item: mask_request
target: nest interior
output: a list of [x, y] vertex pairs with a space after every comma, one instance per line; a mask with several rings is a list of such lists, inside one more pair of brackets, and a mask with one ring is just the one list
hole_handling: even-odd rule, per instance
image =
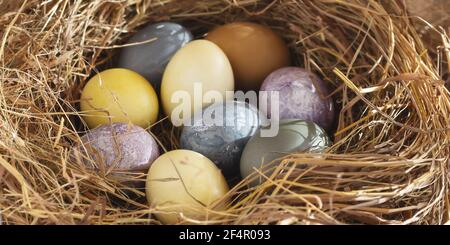
[[[402, 1], [338, 0], [299, 1], [283, 0], [204, 0], [198, 1], [152, 0], [86, 1], [78, 0], [48, 1], [26, 0], [21, 1], [0, 1], [0, 207], [3, 223], [11, 224], [159, 224], [152, 216], [158, 209], [147, 204], [142, 189], [128, 189], [107, 171], [92, 172], [68, 157], [71, 147], [86, 129], [79, 119], [78, 102], [80, 92], [88, 78], [97, 71], [109, 66], [126, 38], [147, 23], [168, 20], [182, 22], [199, 38], [213, 26], [238, 20], [254, 21], [270, 26], [287, 40], [296, 65], [308, 68], [321, 76], [333, 90], [332, 96], [338, 109], [333, 147], [325, 154], [294, 153], [278, 160], [273, 175], [262, 174], [267, 181], [253, 189], [244, 188], [248, 180], [241, 181], [224, 197], [233, 200], [227, 209], [205, 223], [225, 224], [443, 224], [448, 218], [450, 95], [441, 76], [448, 69], [446, 60], [450, 58], [450, 44], [448, 36], [437, 28], [431, 28], [441, 39], [435, 50], [429, 50], [416, 30]], [[157, 136], [163, 149], [168, 150], [177, 148], [177, 131], [164, 121], [148, 129]], [[127, 173], [128, 178], [141, 178], [143, 174]]]

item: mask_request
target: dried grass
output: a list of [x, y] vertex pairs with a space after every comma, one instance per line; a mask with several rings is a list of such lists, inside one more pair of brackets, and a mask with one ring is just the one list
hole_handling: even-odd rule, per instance
[[[255, 189], [246, 189], [247, 179], [237, 185], [228, 195], [233, 201], [227, 210], [216, 214], [208, 223], [229, 224], [334, 224], [354, 223], [375, 224], [443, 224], [449, 217], [449, 148], [450, 100], [442, 76], [448, 69], [450, 57], [450, 39], [439, 27], [431, 29], [441, 40], [440, 46], [428, 51], [406, 12], [402, 1], [340, 0], [295, 1], [289, 0], [262, 1], [254, 0], [150, 1], [144, 0], [86, 1], [80, 0], [16, 1], [2, 0], [0, 4], [0, 211], [4, 222], [10, 224], [112, 224], [159, 223], [150, 216], [156, 209], [147, 205], [142, 190], [128, 190], [112, 174], [92, 172], [67, 157], [70, 147], [85, 129], [79, 118], [77, 103], [80, 90], [90, 75], [111, 64], [114, 55], [127, 36], [145, 23], [166, 20], [182, 21], [199, 37], [215, 25], [237, 20], [250, 20], [270, 25], [288, 41], [296, 64], [312, 69], [323, 77], [334, 90], [332, 95], [340, 111], [332, 149], [325, 154], [292, 154], [279, 160], [273, 175], [260, 174], [266, 181]], [[166, 149], [176, 148], [178, 132], [164, 120], [151, 128]], [[139, 174], [128, 174], [128, 178], [139, 178]]]

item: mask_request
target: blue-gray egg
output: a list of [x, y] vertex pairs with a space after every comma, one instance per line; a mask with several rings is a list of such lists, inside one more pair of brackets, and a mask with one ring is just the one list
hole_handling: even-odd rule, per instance
[[[299, 152], [321, 152], [331, 145], [331, 142], [324, 129], [312, 122], [294, 119], [286, 119], [275, 123], [279, 123], [279, 127], [278, 134], [272, 137], [266, 137], [260, 132], [266, 128], [264, 127], [258, 130], [248, 142], [243, 151], [240, 162], [240, 168], [241, 176], [244, 178], [255, 172], [255, 168], [267, 175], [272, 171], [264, 172], [267, 167], [273, 167], [267, 165], [263, 168], [264, 165], [269, 163], [290, 153]], [[259, 179], [250, 183], [253, 185], [259, 184], [263, 180], [261, 176]]]
[[240, 101], [229, 101], [222, 103], [216, 103], [206, 108], [195, 115], [191, 126], [184, 126], [180, 140], [181, 148], [192, 150], [202, 154], [211, 160], [228, 176], [235, 174], [239, 175], [239, 163], [242, 151], [245, 145], [252, 135], [256, 132], [260, 125], [259, 112], [255, 107], [247, 103]]
[[[118, 63], [118, 67], [130, 69], [138, 73], [150, 81], [155, 89], [159, 91], [162, 75], [166, 66], [174, 54], [182, 47], [193, 39], [191, 32], [181, 25], [176, 23], [168, 22], [160, 22], [162, 23], [151, 24], [136, 33], [125, 43], [132, 46], [125, 46], [121, 51]], [[153, 39], [155, 41], [149, 41]]]

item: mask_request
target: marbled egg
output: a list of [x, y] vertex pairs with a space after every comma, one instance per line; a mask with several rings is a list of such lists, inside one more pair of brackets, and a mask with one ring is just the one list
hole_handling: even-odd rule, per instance
[[217, 95], [222, 97], [218, 99], [226, 98], [226, 91], [234, 91], [234, 81], [232, 69], [228, 59], [222, 50], [218, 46], [211, 42], [206, 40], [196, 40], [187, 44], [176, 53], [170, 61], [165, 70], [161, 87], [161, 99], [164, 111], [175, 126], [180, 126], [186, 118], [188, 121], [195, 112], [212, 103], [205, 100], [206, 95]]
[[111, 122], [127, 122], [146, 128], [152, 125], [157, 120], [159, 108], [159, 102], [155, 91], [152, 86], [144, 77], [133, 71], [121, 68], [115, 68], [100, 72], [89, 80], [83, 89], [81, 96], [80, 107], [83, 112], [82, 116], [84, 120], [91, 129], [95, 128], [100, 125], [108, 124]]
[[80, 160], [90, 168], [97, 169], [103, 168], [106, 170], [112, 169], [117, 170], [147, 170], [155, 159], [159, 156], [159, 149], [157, 144], [153, 137], [141, 127], [135, 125], [124, 123], [114, 123], [110, 125], [103, 125], [91, 130], [86, 134], [81, 137], [82, 145], [76, 145], [73, 149], [73, 156]]
[[[331, 145], [331, 142], [326, 134], [326, 132], [316, 124], [308, 121], [287, 119], [279, 121], [279, 130], [277, 135], [273, 137], [262, 137], [261, 132], [264, 128], [259, 129], [248, 142], [243, 151], [240, 162], [240, 168], [241, 176], [244, 178], [255, 172], [254, 168], [259, 169], [265, 164], [271, 163], [274, 160], [290, 153], [297, 152], [321, 152]], [[256, 184], [262, 180], [253, 182], [253, 184]]]
[[130, 69], [140, 74], [152, 83], [153, 87], [158, 91], [160, 86], [162, 75], [167, 64], [174, 54], [182, 47], [193, 39], [191, 32], [179, 24], [170, 22], [162, 22], [160, 23], [152, 24], [148, 25], [136, 33], [127, 41], [126, 45], [133, 45], [125, 47], [121, 50], [118, 62], [119, 67]]
[[240, 101], [230, 101], [223, 103], [217, 103], [210, 106], [198, 113], [194, 118], [192, 126], [184, 126], [180, 140], [181, 148], [192, 150], [202, 154], [211, 160], [223, 171], [226, 176], [229, 176], [239, 172], [239, 163], [243, 148], [249, 139], [260, 126], [258, 110], [253, 106], [247, 103]]
[[[326, 129], [332, 128], [334, 117], [334, 107], [332, 99], [328, 96], [329, 92], [326, 84], [313, 73], [301, 68], [293, 67], [285, 67], [272, 72], [265, 80], [261, 87], [260, 91], [277, 91], [279, 94], [279, 119], [299, 119], [311, 121]], [[266, 107], [261, 108], [262, 111], [267, 112], [268, 116], [271, 117], [271, 97], [269, 92], [269, 99]]]
[[211, 212], [207, 213], [207, 209], [221, 210], [225, 207], [226, 201], [221, 202], [225, 195], [229, 189], [224, 177], [214, 163], [204, 156], [199, 153], [187, 150], [174, 150], [161, 155], [151, 166], [147, 176], [146, 189], [147, 197], [149, 204], [157, 210], [155, 215], [163, 224], [175, 224], [179, 223], [183, 220], [181, 215], [190, 219], [205, 220], [213, 215]]
[[225, 53], [229, 59], [233, 68], [237, 89], [244, 90], [257, 90], [260, 86], [266, 76], [276, 69], [290, 65], [289, 51], [283, 39], [268, 27], [254, 23], [246, 22], [235, 22], [218, 27], [207, 34], [206, 39], [216, 43]]

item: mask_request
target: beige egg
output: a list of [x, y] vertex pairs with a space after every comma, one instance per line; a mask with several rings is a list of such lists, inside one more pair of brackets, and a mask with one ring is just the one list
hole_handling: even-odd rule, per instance
[[222, 210], [225, 206], [222, 199], [229, 189], [226, 180], [220, 171], [213, 162], [199, 153], [188, 150], [174, 150], [164, 154], [154, 161], [149, 171], [146, 184], [146, 193], [149, 204], [157, 209], [156, 218], [165, 224], [176, 224], [183, 221], [182, 217], [198, 220], [205, 220], [214, 215], [207, 210]]
[[230, 62], [224, 52], [215, 44], [206, 40], [197, 40], [187, 44], [175, 54], [167, 66], [163, 76], [161, 87], [161, 99], [164, 110], [166, 114], [176, 126], [181, 126], [181, 122], [185, 119], [190, 117], [200, 109], [214, 102], [202, 100], [204, 95], [213, 93], [225, 98], [226, 91], [234, 91], [234, 80], [233, 73]]

